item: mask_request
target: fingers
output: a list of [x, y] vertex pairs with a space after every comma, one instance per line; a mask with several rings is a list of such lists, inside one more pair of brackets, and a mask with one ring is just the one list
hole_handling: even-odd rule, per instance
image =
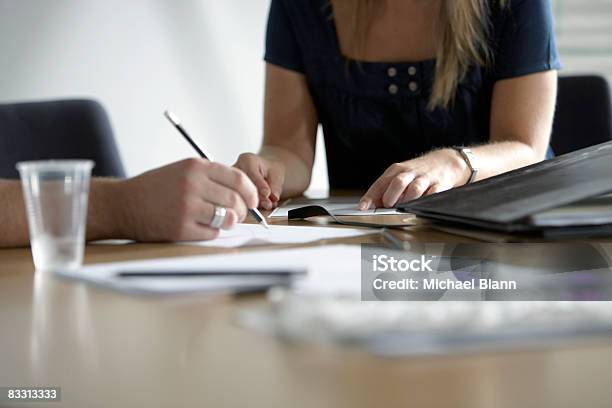
[[239, 222], [239, 217], [233, 208], [226, 208], [226, 213], [222, 225], [218, 228], [214, 228], [210, 226], [215, 214], [215, 205], [201, 200], [195, 204], [186, 205], [185, 209], [179, 218], [176, 231], [170, 239], [176, 241], [210, 240], [218, 237], [221, 229], [227, 230], [232, 228], [235, 224]]
[[425, 176], [418, 176], [411, 172], [403, 172], [391, 177], [382, 177], [375, 183], [364, 197], [371, 198], [374, 205], [387, 208], [391, 208], [395, 206], [400, 202], [407, 201], [421, 197], [430, 188], [430, 180]]
[[243, 171], [251, 180], [257, 189], [261, 205], [265, 204], [265, 200], [269, 200], [272, 191], [268, 182], [266, 179], [267, 169], [259, 156], [251, 153], [240, 154], [235, 166]]
[[[210, 227], [215, 215], [216, 206], [210, 203], [204, 202], [203, 201], [201, 209], [197, 215], [195, 221], [204, 226]], [[226, 213], [221, 226], [220, 225], [220, 229], [228, 230], [232, 228], [235, 224], [239, 222], [239, 217], [235, 211], [231, 208], [226, 208]]]
[[264, 209], [265, 210], [270, 210], [274, 207], [275, 203], [275, 202], [271, 200], [270, 195], [266, 196], [264, 196], [260, 195], [259, 197], [260, 207]]
[[398, 203], [405, 202], [416, 199], [426, 194], [426, 193], [430, 188], [431, 182], [427, 176], [418, 176], [408, 185], [399, 198], [395, 205]]
[[[236, 191], [231, 189], [212, 180], [207, 180], [203, 187], [203, 201], [215, 205], [224, 207], [224, 208], [233, 210], [237, 216], [239, 222], [243, 221], [247, 214], [247, 206], [241, 196]], [[209, 220], [202, 220], [206, 225], [210, 221], [210, 217]]]
[[259, 206], [264, 209], [269, 210], [277, 206], [281, 196], [285, 177], [285, 171], [283, 166], [278, 163], [272, 163], [257, 155], [248, 153], [240, 156], [236, 164], [237, 167], [244, 169], [248, 176], [252, 178], [253, 182], [258, 189], [259, 201]]
[[453, 187], [442, 183], [432, 183], [428, 189], [424, 194], [425, 195], [430, 195], [445, 191], [450, 189]]
[[409, 173], [403, 172], [393, 177], [388, 185], [386, 190], [383, 194], [382, 201], [383, 206], [390, 208], [395, 206], [399, 199], [405, 191], [408, 186], [414, 181], [416, 177], [414, 173]]
[[402, 172], [406, 172], [406, 168], [400, 163], [395, 163], [387, 168], [387, 169], [373, 184], [363, 196], [358, 206], [361, 211], [365, 211], [373, 207], [375, 208], [383, 206], [383, 196], [389, 185], [394, 177]]
[[412, 200], [420, 197], [426, 194], [441, 191], [445, 186], [436, 183], [430, 193], [431, 183], [427, 176], [419, 176], [412, 172], [402, 172], [394, 176], [381, 176], [370, 188], [362, 198], [359, 206], [360, 210], [366, 210], [373, 206], [378, 207], [392, 208], [399, 203]]
[[211, 240], [216, 238], [219, 236], [220, 230], [211, 228], [203, 225], [197, 222], [192, 222], [183, 226], [180, 231], [177, 235], [170, 238], [173, 241], [190, 241]]
[[359, 210], [366, 211], [371, 208], [374, 207], [374, 208], [378, 207], [380, 202], [382, 201], [381, 198], [389, 182], [389, 178], [381, 177], [375, 181], [375, 182], [368, 190], [361, 199], [358, 205]]
[[285, 174], [284, 170], [282, 168], [275, 166], [270, 166], [268, 176], [268, 180], [271, 190], [270, 199], [274, 205], [278, 203], [281, 195], [284, 182]]
[[[258, 196], [257, 189], [246, 174], [239, 169], [222, 165], [217, 163], [210, 163], [208, 175], [209, 179], [220, 185], [221, 185], [232, 191], [236, 192], [240, 197], [246, 207], [251, 208], [257, 208], [258, 204]], [[234, 203], [235, 197], [226, 191], [218, 198], [226, 203], [219, 204], [230, 208], [241, 207], [239, 202]], [[217, 187], [215, 191], [220, 191]]]
[[[162, 240], [179, 241], [204, 240], [208, 240], [217, 238], [219, 234], [219, 229], [212, 228], [209, 226], [215, 211], [214, 205], [201, 200], [197, 195], [185, 198], [178, 210], [171, 219], [167, 220], [171, 222], [163, 228], [166, 232], [166, 236]], [[233, 210], [228, 209], [222, 227], [229, 228], [236, 223], [238, 217]], [[156, 224], [158, 228], [161, 226]]]

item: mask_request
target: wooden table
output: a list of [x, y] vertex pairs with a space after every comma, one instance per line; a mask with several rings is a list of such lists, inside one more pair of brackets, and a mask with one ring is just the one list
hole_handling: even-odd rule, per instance
[[[161, 298], [132, 297], [76, 283], [57, 280], [34, 274], [29, 249], [7, 249], [0, 252], [0, 386], [53, 385], [62, 387], [62, 407], [325, 407], [608, 407], [612, 406], [612, 341], [535, 351], [443, 357], [386, 359], [369, 355], [354, 349], [331, 346], [288, 344], [272, 337], [241, 328], [232, 321], [237, 309], [264, 302], [264, 297], [196, 296]], [[164, 244], [134, 244], [118, 246], [87, 246], [86, 263], [212, 253], [219, 250]], [[446, 242], [464, 239], [418, 227], [404, 238], [414, 242]], [[348, 240], [352, 242], [378, 242], [378, 235]]]

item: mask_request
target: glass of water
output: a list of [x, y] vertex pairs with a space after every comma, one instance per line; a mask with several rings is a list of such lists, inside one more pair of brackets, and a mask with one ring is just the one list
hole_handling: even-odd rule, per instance
[[86, 219], [91, 172], [94, 162], [86, 160], [52, 160], [48, 161], [31, 161], [18, 163], [17, 168], [20, 173], [28, 221], [31, 247], [34, 264], [37, 270], [50, 271], [61, 269], [74, 269], [82, 266], [85, 240]]

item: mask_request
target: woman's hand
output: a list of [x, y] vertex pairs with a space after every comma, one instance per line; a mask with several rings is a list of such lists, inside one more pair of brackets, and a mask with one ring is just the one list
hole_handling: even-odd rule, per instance
[[246, 218], [248, 208], [256, 208], [258, 204], [257, 189], [245, 174], [240, 170], [201, 159], [188, 159], [147, 172], [134, 178], [118, 182], [114, 198], [117, 217], [112, 221], [122, 226], [121, 236], [141, 241], [168, 241], [203, 240], [217, 238], [220, 229], [209, 227], [215, 212], [215, 206], [225, 207], [227, 211], [221, 229], [229, 229]]
[[415, 159], [391, 165], [382, 176], [378, 178], [361, 199], [359, 205], [360, 210], [366, 210], [373, 207], [378, 208], [383, 207], [390, 208], [395, 206], [396, 204], [450, 189], [464, 184], [469, 180], [470, 172], [469, 168], [458, 152], [453, 149], [441, 149], [429, 153]]
[[268, 160], [258, 155], [251, 153], [245, 153], [240, 155], [234, 166], [244, 172], [252, 181], [257, 188], [260, 207], [266, 210], [269, 210], [277, 206], [283, 191], [283, 186], [285, 179], [285, 168], [283, 164], [277, 161]]

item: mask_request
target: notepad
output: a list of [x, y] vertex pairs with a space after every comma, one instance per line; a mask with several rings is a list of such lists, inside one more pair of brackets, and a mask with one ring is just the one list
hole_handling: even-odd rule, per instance
[[209, 247], [228, 248], [244, 247], [277, 244], [302, 244], [325, 240], [344, 238], [348, 238], [372, 234], [372, 230], [352, 228], [301, 226], [270, 225], [268, 230], [257, 224], [239, 224], [230, 230], [222, 230], [218, 238], [208, 241], [198, 241], [184, 242], [181, 244]]
[[379, 215], [390, 215], [403, 214], [394, 209], [379, 208], [362, 211], [358, 209], [358, 205], [360, 198], [355, 196], [350, 197], [332, 197], [324, 199], [294, 198], [286, 200], [282, 205], [274, 210], [269, 216], [269, 218], [286, 218], [289, 211], [295, 209], [311, 205], [318, 205], [324, 207], [335, 216], [356, 216]]

